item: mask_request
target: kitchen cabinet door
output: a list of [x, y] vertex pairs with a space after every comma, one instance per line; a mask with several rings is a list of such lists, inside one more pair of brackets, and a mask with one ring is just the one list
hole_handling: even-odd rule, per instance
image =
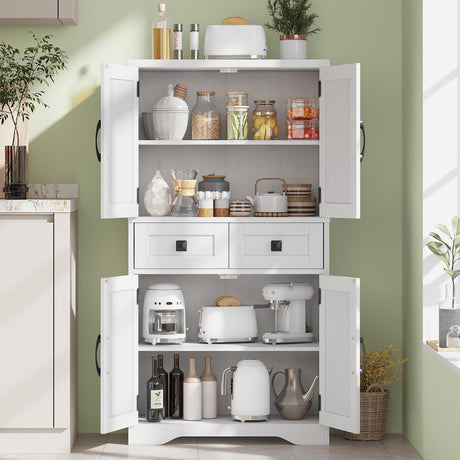
[[356, 433], [360, 431], [360, 329], [360, 279], [354, 278], [319, 275], [319, 285], [321, 292], [320, 314], [319, 355], [319, 369], [320, 379], [319, 392], [321, 399], [321, 406], [319, 414], [319, 421], [323, 425]]
[[138, 69], [134, 67], [103, 64], [101, 74], [101, 218], [137, 217], [138, 211], [138, 104], [137, 88], [138, 82]]
[[53, 323], [53, 297], [54, 285], [53, 278], [54, 228], [52, 215], [9, 215], [0, 217], [0, 276], [2, 288], [0, 292], [0, 363], [1, 367], [0, 390], [0, 428], [53, 428], [53, 342], [54, 338]]
[[319, 76], [321, 83], [320, 110], [320, 161], [319, 182], [321, 190], [321, 201], [319, 205], [319, 216], [326, 217], [359, 218], [360, 214], [360, 75], [360, 64], [348, 64], [336, 66], [320, 68]]
[[138, 316], [137, 297], [138, 279], [136, 275], [101, 279], [101, 433], [106, 433], [137, 424], [138, 420], [137, 402], [138, 386], [138, 357], [137, 353], [138, 339]]

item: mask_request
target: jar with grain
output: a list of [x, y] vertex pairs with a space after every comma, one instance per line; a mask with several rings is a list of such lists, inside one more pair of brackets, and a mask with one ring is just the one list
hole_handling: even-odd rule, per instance
[[192, 111], [192, 140], [216, 140], [220, 139], [220, 115], [213, 100], [213, 96], [215, 95], [215, 91], [197, 91], [197, 101], [195, 106]]

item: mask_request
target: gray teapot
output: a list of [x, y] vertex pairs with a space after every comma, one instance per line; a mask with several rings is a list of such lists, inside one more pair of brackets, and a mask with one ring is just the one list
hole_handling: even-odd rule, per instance
[[316, 375], [310, 387], [306, 393], [304, 390], [301, 381], [301, 368], [289, 368], [284, 370], [285, 379], [285, 383], [283, 388], [279, 394], [276, 393], [274, 386], [274, 380], [278, 374], [283, 374], [283, 371], [278, 371], [272, 376], [271, 383], [272, 389], [275, 399], [274, 403], [281, 416], [285, 419], [290, 420], [300, 420], [307, 414], [312, 404], [312, 399], [314, 391], [319, 379], [319, 375]]

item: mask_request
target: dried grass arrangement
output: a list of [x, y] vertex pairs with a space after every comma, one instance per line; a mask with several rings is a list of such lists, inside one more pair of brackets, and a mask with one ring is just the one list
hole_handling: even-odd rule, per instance
[[[394, 382], [402, 380], [403, 367], [402, 366], [408, 359], [394, 359], [394, 355], [398, 354], [398, 350], [396, 350], [390, 345], [383, 347], [380, 346], [378, 351], [372, 352], [369, 351], [367, 343], [364, 341], [365, 352], [366, 350], [365, 365], [360, 380], [360, 391], [365, 392], [371, 384], [379, 384], [384, 388]], [[377, 387], [370, 390], [373, 391], [379, 391]]]

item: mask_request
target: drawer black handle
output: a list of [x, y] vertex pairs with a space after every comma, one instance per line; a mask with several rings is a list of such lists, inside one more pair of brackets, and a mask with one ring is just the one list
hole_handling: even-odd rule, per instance
[[98, 362], [98, 349], [101, 343], [101, 335], [99, 334], [96, 341], [95, 354], [95, 360], [96, 370], [99, 377], [101, 376], [101, 370], [100, 366]]
[[281, 252], [282, 250], [282, 240], [271, 240], [271, 251], [274, 252]]
[[186, 252], [187, 250], [187, 240], [176, 240], [176, 252]]

